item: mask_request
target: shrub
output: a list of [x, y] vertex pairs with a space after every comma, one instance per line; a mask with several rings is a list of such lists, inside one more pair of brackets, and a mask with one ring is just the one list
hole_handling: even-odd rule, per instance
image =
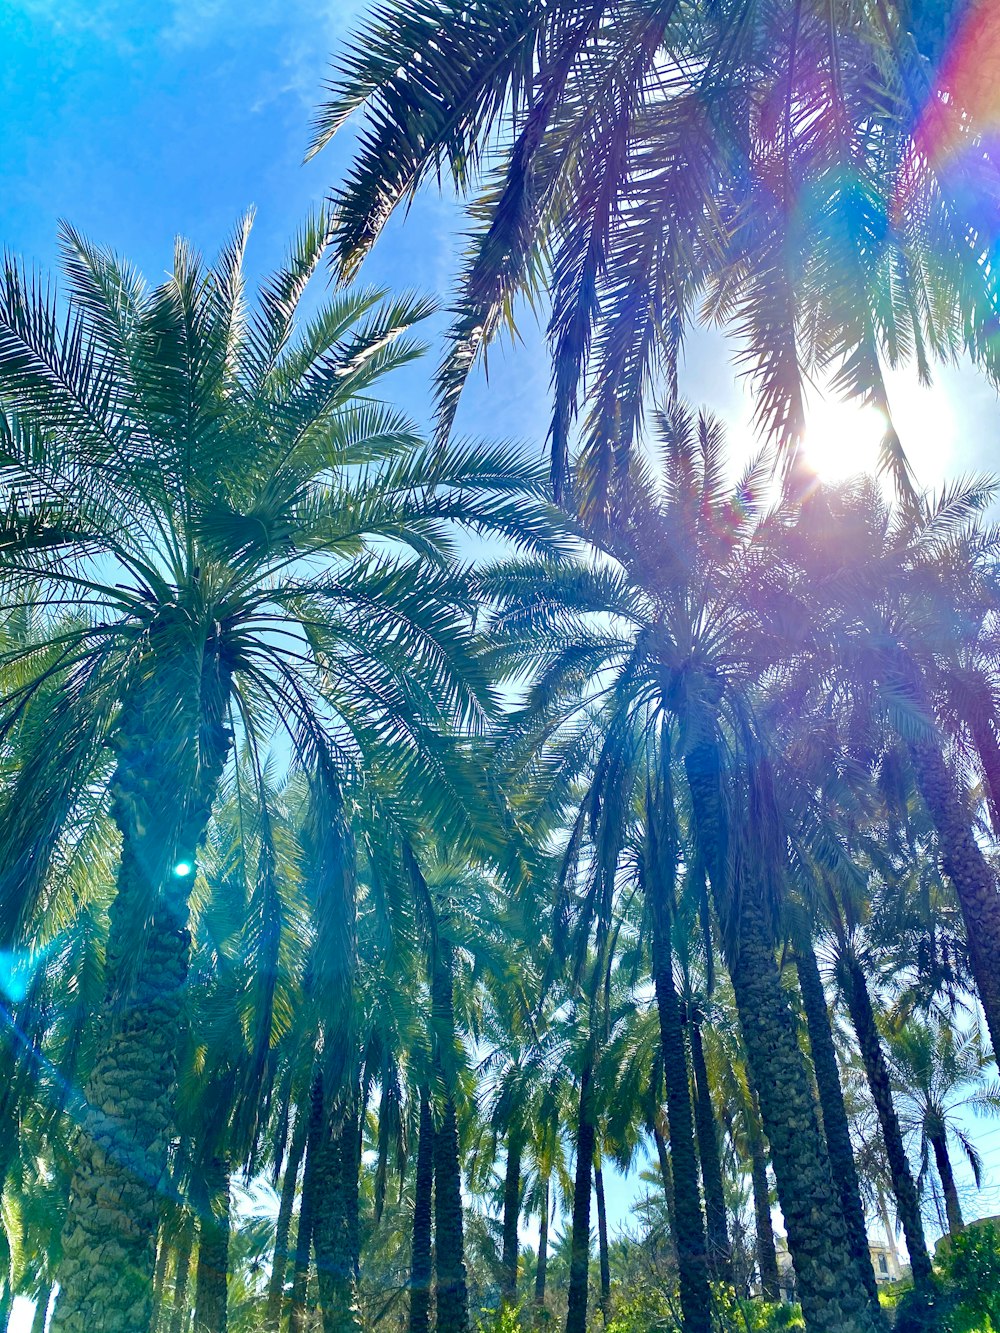
[[957, 1303], [950, 1328], [956, 1333], [1000, 1333], [1000, 1228], [993, 1222], [972, 1225], [952, 1239], [943, 1257], [942, 1268]]

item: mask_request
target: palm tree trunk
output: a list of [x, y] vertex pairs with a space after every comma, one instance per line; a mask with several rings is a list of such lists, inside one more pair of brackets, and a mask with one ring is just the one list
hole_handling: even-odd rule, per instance
[[536, 1308], [536, 1317], [544, 1309], [546, 1289], [550, 1198], [550, 1180], [547, 1174], [542, 1181], [542, 1203], [539, 1222], [539, 1243], [534, 1293], [534, 1304]]
[[228, 1322], [227, 1290], [230, 1230], [230, 1180], [228, 1163], [223, 1157], [213, 1156], [206, 1164], [203, 1177], [204, 1195], [200, 1222], [195, 1305], [194, 1333], [226, 1333]]
[[597, 1206], [600, 1274], [601, 1290], [601, 1311], [605, 1325], [609, 1321], [611, 1292], [610, 1279], [610, 1262], [606, 1203], [603, 1173], [599, 1154], [595, 1157], [594, 1168], [594, 1184]]
[[796, 955], [797, 970], [806, 1018], [813, 1064], [819, 1095], [823, 1126], [852, 1254], [874, 1308], [879, 1308], [877, 1288], [868, 1245], [867, 1230], [847, 1116], [825, 994], [814, 950], [809, 941]]
[[586, 1333], [590, 1252], [590, 1221], [592, 1182], [592, 1167], [596, 1137], [592, 1087], [593, 1071], [592, 1055], [588, 1054], [581, 1076], [576, 1147], [576, 1164], [572, 1215], [570, 1265], [566, 1333]]
[[704, 1195], [709, 1261], [713, 1274], [717, 1280], [730, 1281], [731, 1257], [726, 1213], [720, 1148], [698, 1015], [691, 1015], [690, 1027], [692, 1062], [695, 1085], [695, 1104], [697, 1135]]
[[900, 1125], [892, 1099], [890, 1076], [879, 1036], [863, 970], [854, 955], [846, 952], [842, 957], [844, 988], [868, 1083], [878, 1115], [898, 1211], [905, 1236], [915, 1285], [926, 1285], [931, 1279], [931, 1265], [924, 1236], [917, 1191], [905, 1152]]
[[432, 1274], [432, 1206], [434, 1163], [434, 1127], [428, 1090], [421, 1090], [419, 1134], [417, 1154], [410, 1276], [409, 1333], [430, 1333], [430, 1298]]
[[437, 1038], [436, 1065], [447, 1090], [440, 1123], [436, 1128], [434, 1138], [434, 1180], [436, 1259], [436, 1316], [438, 1333], [467, 1333], [469, 1326], [467, 1281], [464, 1251], [464, 1229], [459, 1138], [451, 1055], [455, 1033], [451, 947], [445, 939], [437, 938], [432, 969], [432, 1012]]
[[645, 892], [651, 910], [653, 981], [656, 995], [669, 1126], [672, 1175], [671, 1223], [678, 1262], [680, 1301], [686, 1333], [711, 1333], [711, 1298], [705, 1234], [698, 1185], [698, 1172], [686, 1048], [680, 1005], [674, 982], [670, 927], [670, 885], [666, 878], [674, 873], [673, 864], [665, 865], [652, 827], [646, 831], [651, 842], [650, 853], [645, 869]]
[[[356, 1290], [356, 1257], [354, 1251], [356, 1226], [351, 1217], [351, 1174], [357, 1181], [357, 1163], [355, 1155], [356, 1126], [353, 1116], [327, 1108], [324, 1114], [324, 1127], [314, 1173], [314, 1214], [313, 1239], [324, 1333], [360, 1333], [361, 1323]], [[338, 1114], [341, 1122], [331, 1125], [331, 1116]]]
[[[112, 811], [123, 840], [106, 957], [107, 989], [94, 1063], [86, 1086], [59, 1269], [60, 1297], [52, 1323], [53, 1333], [92, 1333], [96, 1330], [148, 1329], [152, 1319], [156, 1236], [172, 1126], [177, 1047], [189, 958], [188, 905], [195, 861], [233, 739], [224, 722], [231, 675], [214, 657], [206, 655], [197, 716], [186, 741], [182, 733], [190, 687], [188, 659], [183, 664], [184, 679], [175, 692], [156, 678], [148, 694], [125, 705], [117, 736], [117, 765], [112, 785]], [[184, 773], [195, 771], [193, 753], [197, 752], [197, 786], [184, 785]]]
[[756, 1228], [756, 1250], [761, 1282], [761, 1291], [765, 1300], [776, 1302], [780, 1299], [780, 1281], [771, 1215], [769, 1186], [767, 1176], [767, 1162], [762, 1125], [761, 1127], [755, 1093], [751, 1089], [751, 1099], [745, 1110], [747, 1126], [747, 1137], [751, 1160], [751, 1176]]
[[508, 1136], [504, 1189], [502, 1255], [502, 1284], [501, 1297], [504, 1304], [513, 1306], [517, 1299], [518, 1257], [518, 1228], [520, 1209], [521, 1164], [522, 1152], [520, 1136], [515, 1133]]
[[161, 1320], [163, 1305], [163, 1293], [170, 1248], [166, 1238], [165, 1229], [161, 1222], [158, 1235], [153, 1287], [153, 1312], [151, 1326], [151, 1333], [157, 1333]]
[[937, 831], [945, 871], [953, 883], [964, 919], [972, 969], [992, 1040], [995, 1055], [1000, 1059], [1000, 898], [995, 877], [977, 841], [968, 816], [959, 799], [940, 746], [935, 740], [909, 743], [909, 751], [919, 790]]
[[265, 1320], [265, 1329], [270, 1333], [278, 1333], [287, 1267], [289, 1242], [295, 1195], [300, 1166], [305, 1149], [309, 1118], [303, 1108], [299, 1108], [285, 1165], [276, 1231], [275, 1247], [268, 1287]]
[[14, 1297], [9, 1281], [5, 1281], [2, 1292], [0, 1290], [0, 1330], [6, 1333], [13, 1307]]
[[449, 1096], [446, 1100], [441, 1122], [434, 1135], [436, 1266], [436, 1304], [438, 1333], [466, 1333], [469, 1327], [467, 1282], [464, 1255], [464, 1229], [462, 1205], [458, 1126], [454, 1100]]
[[951, 1235], [956, 1235], [965, 1228], [944, 1130], [931, 1134], [930, 1139], [935, 1157], [935, 1161], [943, 1190], [949, 1231]]
[[288, 1333], [303, 1333], [306, 1324], [310, 1258], [315, 1218], [315, 1187], [316, 1167], [324, 1127], [322, 1079], [317, 1072], [313, 1078], [310, 1094], [310, 1107], [293, 1272], [293, 1278], [288, 1300]]
[[177, 1251], [173, 1296], [173, 1307], [169, 1333], [184, 1333], [188, 1323], [187, 1290], [189, 1281], [194, 1234], [194, 1225], [193, 1218], [186, 1216], [183, 1224]]
[[697, 743], [684, 758], [691, 796], [697, 845], [704, 860], [722, 930], [751, 1075], [758, 1093], [807, 1329], [814, 1333], [870, 1333], [875, 1322], [851, 1255], [825, 1140], [820, 1127], [808, 1072], [778, 968], [773, 939], [763, 912], [764, 878], [770, 867], [738, 858], [735, 886], [730, 887], [730, 838], [719, 751], [714, 739]]

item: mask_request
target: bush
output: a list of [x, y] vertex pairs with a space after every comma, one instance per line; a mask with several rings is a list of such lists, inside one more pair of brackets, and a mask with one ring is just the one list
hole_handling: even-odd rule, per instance
[[935, 1283], [927, 1290], [918, 1291], [914, 1289], [907, 1290], [899, 1300], [894, 1328], [896, 1333], [952, 1333], [953, 1327], [952, 1319], [955, 1303], [950, 1293]]
[[942, 1268], [957, 1304], [952, 1316], [951, 1333], [1000, 1333], [1000, 1228], [993, 1222], [972, 1225], [951, 1240], [943, 1257]]

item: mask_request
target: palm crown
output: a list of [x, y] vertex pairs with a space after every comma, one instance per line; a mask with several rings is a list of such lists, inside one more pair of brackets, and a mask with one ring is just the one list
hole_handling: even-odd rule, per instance
[[[837, 390], [890, 410], [883, 368], [912, 360], [925, 378], [932, 362], [965, 347], [994, 374], [989, 331], [997, 294], [986, 269], [994, 168], [984, 154], [973, 187], [959, 190], [934, 140], [975, 149], [983, 127], [962, 86], [938, 86], [907, 27], [908, 7], [771, 3], [752, 6], [597, 0], [593, 3], [402, 0], [377, 9], [340, 60], [313, 141], [318, 150], [357, 111], [362, 126], [351, 170], [338, 190], [337, 263], [344, 274], [353, 272], [394, 209], [431, 176], [447, 174], [459, 192], [471, 195], [471, 242], [448, 353], [438, 380], [442, 427], [448, 430], [467, 370], [524, 297], [549, 289], [553, 362], [552, 462], [557, 490], [567, 480], [571, 435], [584, 379], [591, 377], [584, 436], [586, 494], [602, 505], [637, 440], [647, 393], [661, 376], [674, 385], [684, 333], [699, 316], [718, 320], [735, 334], [757, 386], [759, 421], [793, 460], [803, 431], [807, 373], [832, 374]], [[889, 423], [880, 458], [904, 492], [911, 486], [905, 455]]]

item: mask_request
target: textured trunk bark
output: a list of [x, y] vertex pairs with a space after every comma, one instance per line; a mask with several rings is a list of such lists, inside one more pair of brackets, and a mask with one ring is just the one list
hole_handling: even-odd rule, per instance
[[[467, 1281], [464, 1251], [464, 1230], [460, 1152], [456, 1107], [451, 1079], [443, 1077], [449, 1065], [440, 1049], [437, 1054], [438, 1067], [448, 1090], [441, 1118], [434, 1137], [434, 1172], [436, 1263], [436, 1333], [467, 1333], [469, 1326]], [[454, 1042], [453, 980], [450, 947], [439, 939], [432, 979], [432, 1012], [440, 1042]]]
[[[33, 1315], [31, 1327], [31, 1333], [45, 1333], [46, 1324], [53, 1287], [50, 1281], [40, 1291]], [[5, 1329], [6, 1321], [3, 1326]]]
[[936, 1164], [944, 1195], [946, 1213], [950, 1235], [956, 1235], [965, 1227], [947, 1146], [945, 1132], [942, 1130], [930, 1136]]
[[709, 1262], [714, 1276], [719, 1280], [728, 1282], [731, 1277], [731, 1256], [726, 1213], [720, 1147], [698, 1015], [692, 1015], [690, 1025], [691, 1047], [696, 1099], [695, 1103], [697, 1136], [704, 1193]]
[[939, 744], [929, 742], [910, 742], [909, 751], [919, 789], [937, 831], [944, 869], [954, 885], [964, 919], [972, 968], [989, 1029], [995, 1053], [1000, 1053], [1000, 895], [994, 875], [977, 841], [968, 817], [962, 806]]
[[670, 1138], [670, 1163], [672, 1170], [671, 1222], [678, 1263], [681, 1308], [687, 1333], [711, 1333], [711, 1297], [706, 1242], [698, 1184], [698, 1169], [686, 1049], [680, 1005], [674, 982], [670, 930], [670, 886], [666, 879], [674, 875], [674, 864], [662, 864], [663, 851], [653, 842], [646, 870], [645, 890], [651, 911], [653, 979], [657, 1003]]
[[504, 1304], [515, 1305], [517, 1298], [518, 1256], [518, 1225], [519, 1221], [522, 1145], [518, 1135], [511, 1135], [508, 1139], [504, 1194], [502, 1256], [502, 1287], [501, 1296]]
[[720, 919], [751, 1075], [758, 1094], [805, 1320], [811, 1333], [869, 1333], [876, 1326], [864, 1288], [857, 1276], [810, 1084], [809, 1074], [781, 980], [773, 942], [763, 911], [763, 884], [753, 877], [765, 875], [766, 866], [739, 863], [736, 884], [730, 885], [730, 840], [718, 750], [713, 741], [695, 744], [684, 759], [692, 801], [696, 837], [708, 874], [717, 913]]
[[868, 1245], [867, 1230], [841, 1083], [825, 994], [815, 954], [810, 944], [798, 952], [796, 961], [820, 1103], [823, 1126], [852, 1254], [874, 1309], [879, 1308], [877, 1288]]
[[539, 1243], [534, 1293], [534, 1302], [537, 1314], [544, 1309], [546, 1289], [550, 1198], [550, 1181], [546, 1175], [542, 1188], [542, 1205], [539, 1224]]
[[432, 1216], [434, 1161], [434, 1128], [429, 1093], [422, 1089], [420, 1103], [420, 1116], [416, 1171], [410, 1278], [409, 1333], [430, 1333], [430, 1300], [432, 1273]]
[[467, 1282], [464, 1255], [464, 1227], [462, 1207], [459, 1141], [455, 1103], [450, 1097], [446, 1101], [441, 1123], [434, 1134], [436, 1264], [436, 1326], [438, 1333], [466, 1333], [469, 1327]]
[[313, 1239], [324, 1333], [360, 1333], [361, 1321], [357, 1299], [355, 1241], [357, 1224], [352, 1221], [351, 1178], [357, 1181], [357, 1164], [355, 1150], [357, 1127], [353, 1115], [340, 1113], [340, 1122], [331, 1124], [329, 1107], [324, 1115], [324, 1126], [315, 1166]]
[[205, 1165], [203, 1181], [204, 1191], [200, 1223], [194, 1323], [195, 1333], [226, 1333], [228, 1326], [227, 1292], [230, 1232], [230, 1181], [228, 1163], [223, 1157], [213, 1157]]
[[770, 1194], [766, 1168], [767, 1160], [762, 1127], [759, 1122], [759, 1112], [755, 1100], [746, 1108], [749, 1150], [751, 1158], [751, 1176], [756, 1228], [756, 1249], [762, 1294], [767, 1301], [776, 1302], [780, 1299], [780, 1283], [770, 1205]]
[[852, 954], [842, 958], [845, 992], [868, 1083], [878, 1115], [899, 1216], [910, 1257], [912, 1274], [916, 1285], [925, 1285], [930, 1281], [931, 1265], [924, 1236], [917, 1191], [906, 1155], [900, 1125], [892, 1099], [890, 1076], [879, 1036], [863, 970]]
[[590, 1224], [592, 1181], [591, 1173], [595, 1144], [595, 1128], [592, 1081], [593, 1075], [592, 1059], [589, 1055], [581, 1076], [576, 1148], [576, 1163], [572, 1214], [570, 1268], [566, 1333], [586, 1333], [590, 1250]]
[[194, 1221], [189, 1216], [184, 1223], [177, 1250], [173, 1297], [173, 1307], [170, 1325], [170, 1333], [183, 1333], [188, 1324], [187, 1290], [189, 1281], [194, 1235]]
[[275, 1247], [268, 1287], [265, 1317], [265, 1329], [270, 1333], [278, 1333], [288, 1260], [289, 1242], [296, 1189], [300, 1167], [305, 1149], [309, 1117], [304, 1108], [299, 1108], [285, 1165], [276, 1231]]
[[609, 1321], [611, 1312], [610, 1305], [611, 1292], [610, 1277], [610, 1261], [608, 1235], [606, 1202], [604, 1186], [603, 1172], [599, 1157], [595, 1160], [594, 1171], [594, 1184], [597, 1206], [601, 1294], [600, 1303], [602, 1316], [605, 1324]]
[[[53, 1333], [128, 1333], [150, 1327], [159, 1193], [167, 1174], [167, 1150], [172, 1127], [177, 1044], [189, 958], [188, 901], [196, 859], [232, 740], [224, 718], [232, 678], [215, 657], [206, 653], [199, 696], [200, 716], [192, 716], [188, 657], [181, 668], [171, 661], [153, 680], [146, 696], [133, 698], [124, 708], [117, 737], [117, 765], [112, 786], [112, 811], [123, 840], [107, 952], [107, 990], [94, 1064], [85, 1089], [85, 1104], [75, 1148], [76, 1163], [63, 1235], [59, 1301], [52, 1321]], [[195, 743], [198, 755], [196, 788], [183, 785], [183, 772], [194, 772]]]
[[288, 1333], [301, 1333], [306, 1326], [310, 1259], [315, 1217], [315, 1183], [317, 1158], [320, 1151], [324, 1127], [322, 1078], [317, 1073], [313, 1078], [310, 1096], [310, 1105], [305, 1157], [291, 1290], [288, 1299]]

